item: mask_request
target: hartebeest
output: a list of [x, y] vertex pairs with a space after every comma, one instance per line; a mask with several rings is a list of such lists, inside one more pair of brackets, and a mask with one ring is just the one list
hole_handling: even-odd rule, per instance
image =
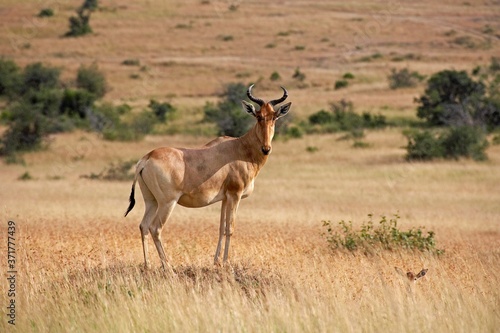
[[260, 170], [264, 166], [271, 151], [271, 143], [274, 133], [276, 120], [288, 113], [291, 103], [287, 103], [275, 109], [277, 105], [285, 101], [288, 96], [287, 90], [283, 88], [283, 97], [267, 102], [252, 95], [253, 84], [247, 90], [248, 98], [259, 105], [260, 109], [256, 110], [253, 104], [242, 101], [243, 109], [257, 119], [256, 123], [246, 134], [239, 138], [223, 137], [213, 140], [203, 147], [194, 149], [164, 147], [155, 149], [143, 157], [137, 164], [130, 196], [130, 204], [124, 216], [131, 211], [135, 204], [134, 191], [138, 180], [145, 203], [145, 213], [140, 225], [145, 265], [149, 267], [147, 240], [151, 233], [163, 267], [167, 267], [167, 260], [160, 236], [162, 228], [177, 204], [192, 208], [204, 207], [222, 200], [218, 245], [215, 252], [214, 263], [218, 264], [224, 234], [225, 240], [223, 263], [227, 262], [231, 235], [233, 234], [236, 213], [241, 199], [249, 196], [254, 188], [254, 181]]

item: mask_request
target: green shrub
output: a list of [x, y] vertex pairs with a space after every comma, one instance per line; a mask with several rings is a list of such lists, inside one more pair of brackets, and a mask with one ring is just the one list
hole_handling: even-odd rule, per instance
[[44, 66], [41, 62], [31, 64], [27, 65], [24, 70], [22, 76], [22, 81], [21, 94], [25, 94], [27, 92], [31, 90], [35, 90], [39, 91], [43, 89], [52, 89], [59, 88], [61, 84], [59, 80], [60, 72], [59, 68]]
[[60, 113], [70, 116], [70, 117], [77, 116], [81, 118], [86, 118], [90, 110], [93, 106], [96, 99], [96, 96], [92, 93], [86, 90], [78, 89], [75, 90], [71, 89], [65, 89], [63, 95], [60, 107]]
[[344, 88], [348, 86], [349, 84], [350, 83], [346, 80], [338, 80], [335, 82], [334, 89], [336, 90]]
[[394, 68], [391, 69], [391, 73], [388, 77], [390, 89], [396, 89], [416, 86], [416, 85], [425, 78], [416, 71], [410, 72], [408, 68], [398, 70]]
[[292, 79], [293, 78], [299, 81], [304, 81], [306, 77], [306, 76], [302, 71], [301, 73], [300, 68], [297, 67], [295, 70], [294, 74], [292, 75]]
[[483, 130], [479, 128], [470, 126], [463, 126], [459, 127], [452, 127], [440, 137], [440, 141], [443, 151], [443, 157], [450, 159], [458, 159], [461, 157], [471, 158], [478, 161], [487, 159], [485, 151], [488, 146], [488, 144]]
[[492, 72], [499, 72], [500, 70], [500, 57], [492, 57], [491, 60], [491, 62], [489, 66], [489, 70]]
[[102, 98], [105, 94], [107, 90], [107, 83], [104, 75], [99, 70], [98, 66], [95, 63], [89, 66], [80, 66], [77, 73], [76, 84], [78, 88], [83, 89], [95, 95], [96, 98]]
[[335, 118], [333, 114], [333, 113], [323, 110], [321, 110], [309, 116], [309, 122], [314, 125], [321, 125], [330, 123], [334, 122]]
[[303, 136], [303, 132], [300, 127], [294, 126], [292, 126], [288, 128], [285, 134], [287, 137], [294, 138], [302, 138]]
[[30, 180], [33, 180], [34, 179], [32, 175], [27, 171], [25, 172], [16, 179], [24, 181]]
[[98, 0], [85, 0], [81, 7], [77, 11], [77, 16], [73, 16], [69, 18], [69, 31], [64, 36], [71, 37], [76, 37], [85, 35], [93, 32], [90, 26], [90, 17], [92, 12], [98, 8]]
[[[144, 111], [138, 114], [130, 115], [126, 121], [121, 120], [120, 113], [122, 112], [119, 107], [109, 105], [99, 111], [101, 115], [105, 114], [106, 115], [101, 121], [102, 128], [100, 131], [102, 134], [104, 139], [111, 141], [137, 141], [142, 139], [143, 137], [151, 132], [156, 122], [155, 116], [150, 112]], [[122, 108], [127, 109], [127, 107], [121, 107]]]
[[435, 234], [432, 230], [424, 234], [424, 227], [413, 228], [406, 231], [403, 231], [398, 228], [398, 220], [401, 218], [396, 214], [390, 219], [382, 215], [377, 225], [374, 223], [373, 214], [368, 214], [368, 221], [362, 223], [360, 230], [354, 230], [351, 221], [347, 222], [343, 220], [339, 221], [337, 226], [333, 225], [330, 221], [323, 221], [323, 225], [326, 229], [325, 235], [327, 241], [332, 249], [344, 248], [350, 251], [361, 250], [366, 254], [373, 254], [379, 249], [393, 251], [399, 249], [417, 250], [423, 252], [428, 252], [435, 255], [443, 254], [444, 250], [436, 248]]
[[352, 73], [348, 72], [343, 75], [343, 79], [350, 80], [350, 79], [354, 79], [355, 77]]
[[360, 148], [362, 149], [367, 148], [371, 146], [370, 144], [364, 141], [359, 140], [355, 140], [353, 143], [352, 147], [355, 148]]
[[331, 112], [321, 110], [309, 116], [309, 123], [312, 125], [321, 126], [325, 132], [350, 131], [366, 128], [372, 128], [372, 129], [385, 127], [387, 124], [385, 116], [381, 115], [373, 115], [367, 112], [365, 112], [360, 115], [354, 112], [352, 102], [342, 99], [341, 101], [330, 103]]
[[485, 87], [484, 83], [472, 80], [465, 71], [445, 70], [437, 73], [431, 76], [427, 83], [427, 87], [424, 93], [417, 101], [419, 104], [417, 111], [417, 117], [427, 120], [428, 124], [437, 126], [446, 125], [451, 112], [463, 111], [462, 107], [466, 102], [483, 97], [485, 93]]
[[439, 140], [434, 134], [427, 130], [425, 131], [415, 131], [405, 134], [408, 140], [408, 143], [406, 147], [407, 152], [406, 157], [407, 160], [417, 160], [426, 161], [431, 160], [437, 158], [441, 158], [443, 155], [443, 149], [440, 144]]
[[40, 90], [31, 90], [26, 93], [23, 97], [23, 102], [28, 103], [32, 105], [34, 109], [38, 110], [42, 115], [51, 118], [56, 118], [59, 114], [62, 96], [60, 89], [43, 88]]
[[38, 15], [38, 17], [51, 17], [55, 14], [54, 13], [53, 9], [49, 8], [44, 8], [42, 9], [41, 9]]
[[90, 129], [104, 135], [105, 132], [112, 131], [113, 128], [121, 124], [121, 116], [125, 115], [129, 113], [131, 109], [128, 105], [114, 106], [109, 103], [103, 103], [102, 105], [92, 108], [87, 115], [88, 120]]
[[277, 81], [281, 79], [281, 77], [279, 73], [275, 71], [271, 74], [270, 79], [272, 81]]
[[40, 111], [37, 107], [25, 102], [19, 102], [12, 109], [13, 118], [9, 125], [9, 128], [3, 133], [2, 142], [1, 155], [12, 155], [21, 152], [39, 149], [49, 133], [50, 133], [48, 119]]
[[129, 66], [140, 66], [140, 60], [138, 59], [127, 59], [122, 62], [122, 65]]
[[171, 114], [175, 113], [176, 110], [170, 103], [166, 102], [161, 103], [156, 101], [157, 100], [152, 99], [149, 104], [148, 106], [153, 112], [156, 117], [159, 121], [165, 122]]
[[0, 57], [0, 96], [5, 96], [11, 99], [15, 97], [19, 92], [22, 81], [22, 77], [20, 69], [14, 61], [5, 59], [2, 57]]
[[254, 122], [254, 119], [241, 109], [241, 101], [247, 98], [246, 93], [247, 87], [241, 83], [231, 83], [226, 86], [224, 94], [225, 98], [216, 105], [207, 102], [204, 107], [204, 121], [213, 122], [218, 126], [218, 135], [226, 135], [236, 137], [238, 137], [246, 133]]
[[488, 159], [485, 151], [488, 145], [484, 131], [478, 127], [466, 126], [454, 127], [444, 130], [440, 133], [433, 133], [427, 130], [423, 131], [415, 131], [406, 134], [408, 140], [406, 160], [430, 160], [438, 158], [453, 159], [459, 159], [460, 157], [471, 158], [478, 161]]

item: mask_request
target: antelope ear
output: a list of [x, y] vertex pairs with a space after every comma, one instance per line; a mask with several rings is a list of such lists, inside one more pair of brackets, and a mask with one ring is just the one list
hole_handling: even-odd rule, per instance
[[278, 118], [285, 116], [289, 111], [291, 106], [291, 102], [289, 102], [281, 106], [280, 107], [276, 113], [277, 115], [276, 119], [280, 119]]
[[257, 116], [256, 113], [256, 111], [254, 105], [250, 103], [245, 101], [246, 100], [242, 100], [242, 104], [243, 108], [247, 113], [251, 114], [255, 117]]

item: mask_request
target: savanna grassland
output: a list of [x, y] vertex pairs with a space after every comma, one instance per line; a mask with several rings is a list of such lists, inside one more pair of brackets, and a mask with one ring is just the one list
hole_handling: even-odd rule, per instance
[[[299, 139], [276, 139], [269, 161], [257, 179], [255, 193], [241, 202], [230, 252], [231, 265], [222, 268], [212, 265], [218, 234], [219, 204], [200, 209], [177, 208], [161, 233], [173, 271], [162, 271], [154, 246], [150, 245], [154, 268], [144, 270], [139, 225], [144, 207], [139, 193], [136, 208], [124, 219], [131, 183], [80, 178], [116, 162], [137, 159], [158, 145], [197, 147], [211, 140], [216, 133], [200, 122], [204, 103], [216, 100], [227, 82], [256, 82], [255, 94], [269, 100], [280, 94], [279, 84], [288, 88], [293, 105], [290, 113], [296, 123], [341, 97], [353, 101], [355, 110], [382, 113], [390, 119], [416, 120], [414, 99], [422, 93], [424, 85], [391, 91], [386, 78], [392, 68], [409, 68], [427, 76], [441, 69], [471, 69], [500, 54], [500, 5], [494, 1], [420, 1], [414, 4], [407, 1], [276, 1], [100, 1], [101, 8], [91, 16], [93, 34], [77, 38], [61, 38], [79, 1], [4, 1], [0, 5], [0, 54], [24, 65], [38, 61], [61, 68], [63, 78], [71, 79], [80, 65], [96, 63], [106, 76], [109, 86], [105, 101], [130, 104], [136, 112], [146, 107], [150, 99], [167, 100], [178, 108], [177, 116], [162, 131], [139, 142], [108, 142], [93, 133], [81, 131], [52, 135], [47, 149], [23, 155], [24, 164], [0, 163], [1, 283], [1, 332], [408, 332], [423, 331], [452, 332], [496, 332], [500, 326], [500, 145], [489, 145], [487, 162], [467, 160], [411, 163], [404, 160], [406, 140], [400, 126], [366, 132], [367, 148], [353, 148], [351, 140], [339, 140], [344, 134], [306, 135]], [[351, 220], [358, 227], [370, 213], [377, 217], [400, 214], [400, 229], [424, 227], [435, 232], [436, 247], [445, 251], [441, 256], [401, 249], [350, 252], [329, 247], [322, 221]], [[8, 324], [7, 237], [9, 219], [16, 222], [16, 326]], [[429, 268], [427, 275], [414, 284], [398, 274], [394, 267], [414, 271]], [[333, 83], [348, 71], [356, 76], [346, 89], [335, 90]], [[54, 7], [54, 17], [42, 19], [35, 16], [44, 7]], [[307, 76], [302, 82], [292, 77], [297, 68]], [[126, 59], [138, 60], [140, 66], [123, 66]], [[271, 81], [270, 74], [278, 71], [282, 80]], [[31, 179], [18, 179], [28, 171]]]

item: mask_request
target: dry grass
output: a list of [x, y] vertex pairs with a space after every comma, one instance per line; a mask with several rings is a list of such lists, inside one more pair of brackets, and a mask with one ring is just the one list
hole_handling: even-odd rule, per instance
[[[479, 164], [471, 161], [410, 164], [403, 162], [398, 144], [401, 135], [395, 130], [370, 133], [375, 146], [360, 152], [335, 136], [317, 136], [275, 143], [273, 155], [257, 181], [256, 193], [241, 204], [231, 251], [232, 265], [226, 268], [213, 268], [212, 259], [218, 232], [218, 205], [196, 210], [178, 207], [162, 233], [174, 272], [162, 272], [155, 251], [152, 271], [144, 271], [138, 226], [143, 208], [141, 201], [126, 219], [122, 217], [131, 184], [78, 179], [83, 170], [99, 170], [111, 160], [143, 153], [160, 140], [187, 146], [200, 145], [204, 140], [185, 137], [153, 137], [154, 141], [131, 144], [112, 143], [92, 150], [79, 159], [69, 162], [62, 180], [46, 179], [54, 165], [52, 151], [26, 155], [27, 166], [2, 166], [1, 180], [5, 190], [1, 192], [2, 220], [13, 219], [18, 223], [18, 313], [17, 330], [25, 332], [109, 331], [124, 332], [147, 331], [353, 331], [414, 331], [423, 329], [445, 331], [493, 331], [500, 323], [498, 307], [500, 301], [499, 284], [500, 234], [498, 227], [500, 194], [491, 187], [499, 181], [498, 165], [500, 152], [497, 147], [490, 149], [491, 161]], [[389, 214], [398, 211], [402, 216], [400, 229], [423, 225], [435, 231], [439, 247], [447, 251], [439, 258], [417, 252], [378, 252], [368, 256], [331, 250], [322, 233], [321, 220], [351, 219], [359, 226], [368, 213]], [[416, 284], [410, 284], [394, 270], [394, 266], [415, 271], [429, 267], [429, 273]], [[71, 145], [85, 138], [93, 140], [89, 134], [72, 134], [57, 137], [53, 145], [56, 153], [63, 143]], [[16, 180], [26, 169], [37, 179], [30, 181]], [[320, 150], [309, 154], [305, 148], [313, 143]], [[4, 319], [2, 328], [10, 329]]]
[[[480, 163], [468, 161], [411, 164], [404, 161], [404, 139], [398, 128], [367, 133], [368, 149], [353, 149], [350, 141], [338, 141], [339, 135], [307, 136], [300, 140], [276, 141], [270, 160], [257, 179], [256, 192], [240, 206], [231, 254], [232, 266], [221, 269], [211, 265], [218, 233], [219, 204], [198, 210], [177, 207], [162, 234], [174, 272], [162, 272], [155, 252], [152, 271], [144, 271], [138, 225], [144, 209], [141, 199], [126, 220], [123, 216], [131, 184], [80, 179], [80, 175], [98, 172], [114, 161], [138, 158], [157, 146], [199, 146], [210, 138], [187, 136], [150, 136], [140, 143], [105, 143], [92, 134], [78, 132], [54, 136], [49, 150], [25, 155], [26, 166], [0, 164], [0, 190], [1, 253], [6, 253], [6, 222], [10, 219], [17, 221], [18, 294], [16, 332], [130, 332], [199, 331], [245, 332], [265, 331], [308, 332], [403, 332], [426, 331], [453, 332], [494, 332], [500, 325], [500, 191], [500, 145], [488, 148], [489, 162]], [[360, 110], [380, 111], [391, 117], [414, 117], [413, 97], [421, 93], [422, 87], [394, 92], [388, 88], [386, 77], [392, 67], [407, 67], [427, 75], [443, 68], [470, 69], [499, 53], [498, 38], [481, 32], [487, 23], [498, 33], [497, 6], [486, 1], [469, 4], [459, 1], [405, 3], [372, 1], [289, 1], [287, 7], [262, 1], [238, 2], [237, 10], [228, 10], [226, 1], [160, 1], [112, 2], [90, 19], [95, 35], [74, 39], [59, 38], [67, 30], [67, 20], [80, 1], [59, 4], [55, 17], [42, 21], [34, 17], [41, 7], [40, 1], [8, 1], [1, 7], [0, 45], [2, 54], [24, 64], [38, 60], [64, 68], [63, 75], [70, 80], [81, 63], [96, 62], [107, 75], [112, 89], [105, 99], [117, 103], [126, 102], [140, 110], [153, 98], [170, 101], [182, 110], [173, 127], [186, 128], [200, 117], [199, 108], [231, 81], [258, 82], [259, 95], [268, 98], [276, 93], [276, 84], [286, 85], [294, 105], [291, 111], [300, 119], [340, 98], [350, 98]], [[439, 258], [417, 252], [381, 252], [368, 256], [331, 250], [322, 233], [322, 220], [351, 220], [359, 226], [367, 214], [388, 215], [399, 212], [401, 229], [420, 226], [436, 232], [438, 247], [447, 251]], [[413, 285], [396, 273], [394, 266], [415, 271], [428, 267], [427, 275]], [[357, 76], [348, 89], [333, 91], [333, 83], [348, 71]], [[477, 44], [473, 50], [452, 42], [458, 36], [468, 36]], [[291, 78], [297, 66], [307, 75], [305, 87]], [[125, 59], [137, 59], [148, 69], [120, 65]], [[1, 307], [5, 308], [7, 281], [1, 278]], [[14, 331], [2, 315], [0, 332]], [[268, 79], [274, 70], [284, 79], [276, 83]], [[366, 62], [359, 59], [377, 53], [383, 56]], [[17, 180], [27, 170], [35, 180]], [[390, 60], [398, 55], [409, 58], [401, 63]], [[221, 35], [233, 35], [232, 41], [224, 41]], [[306, 147], [317, 147], [317, 152], [309, 153]]]

